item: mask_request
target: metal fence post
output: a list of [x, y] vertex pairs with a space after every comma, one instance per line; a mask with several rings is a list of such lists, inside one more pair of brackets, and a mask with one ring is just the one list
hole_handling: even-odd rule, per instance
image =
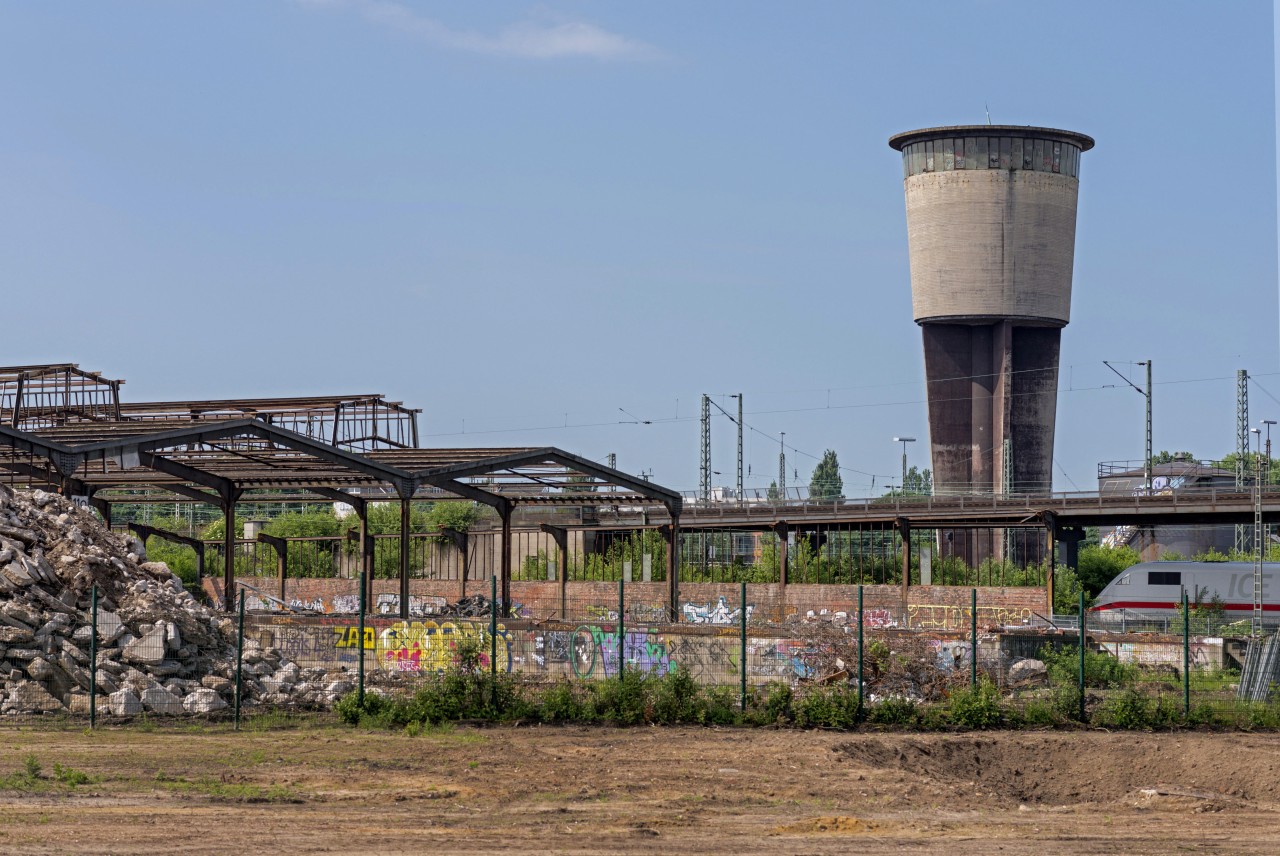
[[490, 643], [491, 698], [496, 701], [497, 649], [496, 637], [497, 625], [497, 577], [491, 575], [490, 627], [489, 629]]
[[624, 647], [625, 643], [625, 605], [624, 580], [620, 577], [618, 585], [618, 622], [617, 626], [618, 666], [618, 673], [621, 678], [625, 667]]
[[1184, 717], [1189, 715], [1190, 709], [1190, 692], [1189, 669], [1190, 665], [1189, 646], [1190, 633], [1189, 632], [1190, 618], [1188, 598], [1185, 587], [1182, 593], [1182, 609], [1184, 621], [1183, 636], [1183, 697]]
[[977, 616], [977, 591], [974, 587], [971, 592], [971, 687], [976, 687], [977, 683], [978, 663], [978, 638], [977, 629], [978, 625]]
[[367, 570], [365, 566], [364, 558], [362, 553], [361, 562], [358, 629], [359, 637], [357, 703], [359, 708], [363, 709], [365, 690], [365, 633], [367, 604], [366, 577]]
[[863, 585], [859, 583], [858, 590], [858, 713], [862, 717], [864, 709], [864, 619], [863, 596]]
[[747, 706], [747, 585], [745, 580], [741, 582], [740, 625], [740, 709], [745, 713]]
[[242, 588], [239, 593], [238, 618], [237, 651], [234, 716], [235, 722], [235, 730], [239, 730], [242, 698], [242, 677], [243, 655], [245, 590]]
[[91, 621], [89, 693], [90, 691], [89, 708], [91, 729], [96, 726], [96, 705], [97, 683], [96, 677], [98, 657], [98, 590], [95, 584], [91, 590]]
[[1079, 593], [1079, 658], [1078, 667], [1079, 719], [1081, 723], [1085, 721], [1085, 644], [1086, 631], [1085, 596], [1083, 590]]

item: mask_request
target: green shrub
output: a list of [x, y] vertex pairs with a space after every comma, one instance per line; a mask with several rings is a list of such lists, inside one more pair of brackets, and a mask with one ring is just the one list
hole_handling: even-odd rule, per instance
[[[1137, 681], [1138, 668], [1134, 665], [1121, 663], [1111, 655], [1085, 649], [1085, 686], [1092, 688], [1117, 688], [1130, 686]], [[1042, 647], [1039, 658], [1046, 664], [1050, 681], [1054, 685], [1079, 685], [1079, 647], [1075, 645], [1066, 645], [1056, 650], [1051, 646]]]
[[665, 724], [700, 722], [702, 710], [705, 706], [701, 687], [689, 672], [684, 670], [677, 670], [653, 681], [653, 721]]
[[859, 700], [856, 692], [845, 687], [813, 688], [802, 695], [794, 705], [796, 723], [803, 727], [851, 728], [857, 724], [859, 717]]
[[580, 721], [587, 719], [586, 710], [573, 684], [563, 679], [542, 690], [539, 709], [540, 718], [546, 722], [557, 722]]
[[1095, 717], [1097, 724], [1117, 728], [1132, 730], [1151, 728], [1153, 722], [1153, 710], [1149, 699], [1135, 688], [1129, 688], [1105, 703]]
[[642, 673], [630, 670], [591, 685], [595, 701], [596, 713], [602, 719], [621, 725], [634, 725], [646, 721], [646, 710], [649, 704], [646, 682]]
[[919, 717], [919, 705], [910, 698], [890, 696], [879, 701], [868, 709], [867, 717], [869, 721], [878, 724], [910, 727], [917, 724]]
[[773, 723], [789, 722], [794, 716], [793, 707], [794, 693], [790, 686], [784, 683], [772, 683], [767, 686], [763, 707], [766, 723]]
[[998, 727], [1003, 721], [1005, 716], [998, 690], [988, 679], [982, 678], [976, 686], [967, 687], [951, 693], [947, 701], [947, 715], [952, 724], [971, 729], [984, 729]]

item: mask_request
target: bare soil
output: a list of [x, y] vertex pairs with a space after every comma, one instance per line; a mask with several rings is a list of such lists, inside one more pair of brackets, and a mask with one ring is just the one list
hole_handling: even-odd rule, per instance
[[[356, 731], [318, 718], [275, 729], [252, 725], [237, 733], [222, 725], [102, 728], [95, 732], [12, 727], [0, 731], [0, 853], [414, 853], [709, 854], [938, 853], [1168, 854], [1181, 852], [1280, 853], [1280, 736], [1230, 733], [1123, 734], [1087, 731], [1065, 733], [897, 734], [679, 728], [459, 727], [418, 734]], [[37, 778], [21, 773], [29, 755], [41, 766]], [[91, 777], [88, 783], [70, 784], [77, 772]]]

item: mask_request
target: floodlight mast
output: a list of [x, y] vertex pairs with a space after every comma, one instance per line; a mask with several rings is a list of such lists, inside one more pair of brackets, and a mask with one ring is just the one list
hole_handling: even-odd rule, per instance
[[907, 444], [917, 440], [913, 437], [900, 437], [894, 436], [893, 442], [900, 442], [903, 444], [902, 461], [902, 478], [901, 487], [903, 495], [906, 496], [907, 475], [908, 471], [907, 462]]

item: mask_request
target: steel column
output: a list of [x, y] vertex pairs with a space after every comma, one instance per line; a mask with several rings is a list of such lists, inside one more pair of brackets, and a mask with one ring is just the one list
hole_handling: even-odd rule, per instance
[[900, 534], [902, 545], [901, 576], [901, 610], [903, 626], [907, 627], [909, 612], [908, 602], [909, 598], [911, 551], [911, 525], [908, 518], [901, 517], [896, 520], [895, 524]]
[[508, 503], [501, 510], [502, 540], [502, 553], [500, 559], [500, 580], [501, 584], [500, 599], [504, 617], [511, 601], [510, 592], [512, 545], [511, 525], [512, 507]]
[[680, 538], [679, 513], [672, 513], [670, 526], [660, 527], [659, 531], [664, 534], [667, 544], [667, 585], [668, 617], [670, 621], [675, 622], [679, 620], [679, 586]]
[[227, 498], [222, 505], [224, 516], [224, 573], [223, 584], [224, 606], [225, 611], [230, 612], [234, 610], [235, 598], [235, 575], [234, 560], [235, 538], [235, 498]]
[[779, 541], [778, 555], [779, 563], [779, 586], [785, 593], [785, 587], [788, 582], [789, 573], [788, 564], [788, 552], [789, 530], [788, 523], [784, 520], [774, 524], [772, 528]]
[[547, 524], [540, 524], [540, 530], [552, 537], [556, 545], [558, 553], [557, 574], [560, 592], [560, 609], [562, 619], [567, 617], [568, 538], [568, 530], [562, 527], [557, 527]]
[[402, 495], [400, 501], [400, 564], [399, 587], [399, 611], [401, 619], [409, 619], [409, 575], [410, 553], [411, 502], [411, 498]]

